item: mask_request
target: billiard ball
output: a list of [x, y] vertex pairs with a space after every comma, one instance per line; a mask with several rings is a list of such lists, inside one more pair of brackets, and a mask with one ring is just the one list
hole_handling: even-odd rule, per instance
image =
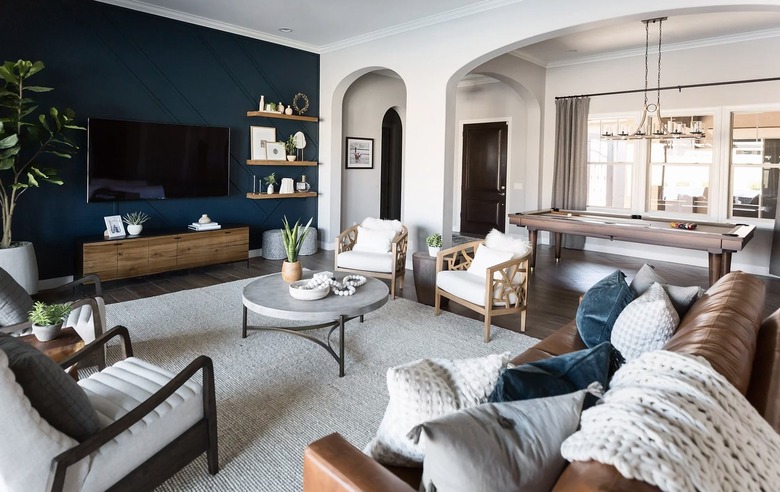
[[567, 217], [572, 217], [572, 214], [571, 213], [567, 213]]

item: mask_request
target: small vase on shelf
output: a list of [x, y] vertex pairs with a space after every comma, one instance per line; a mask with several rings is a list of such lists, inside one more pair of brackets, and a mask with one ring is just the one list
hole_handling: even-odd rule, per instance
[[273, 194], [274, 192], [274, 186], [273, 184], [269, 184], [267, 189], [267, 193], [269, 194]]
[[308, 192], [310, 189], [310, 185], [311, 184], [306, 181], [306, 176], [302, 174], [301, 181], [296, 183], [296, 191], [301, 192]]
[[296, 155], [287, 155], [287, 160], [293, 162], [291, 161], [296, 161]]
[[265, 102], [264, 95], [261, 95], [259, 103], [259, 111], [264, 111], [265, 109]]
[[211, 223], [211, 220], [207, 214], [202, 214], [198, 221], [201, 224], [206, 224]]
[[289, 106], [285, 109], [284, 113], [287, 115], [291, 115], [293, 114], [293, 110], [291, 106]]

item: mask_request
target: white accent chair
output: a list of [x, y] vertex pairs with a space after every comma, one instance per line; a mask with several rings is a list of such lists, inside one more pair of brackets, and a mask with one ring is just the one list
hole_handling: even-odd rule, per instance
[[435, 315], [441, 314], [441, 298], [444, 297], [484, 316], [484, 342], [490, 342], [490, 329], [492, 317], [520, 313], [520, 329], [524, 333], [526, 320], [529, 262], [532, 250], [522, 241], [523, 246], [513, 251], [492, 248], [487, 246], [483, 240], [477, 240], [440, 251], [437, 256], [437, 267], [435, 301]]
[[[9, 359], [0, 349], [0, 389], [3, 395], [0, 405], [0, 416], [6, 427], [4, 438], [0, 442], [0, 456], [4, 456], [0, 468], [0, 489], [16, 490], [86, 491], [123, 490], [152, 490], [202, 453], [206, 451], [208, 470], [213, 476], [218, 470], [217, 429], [213, 366], [210, 358], [200, 355], [177, 375], [133, 356], [129, 335], [126, 327], [116, 326], [58, 365], [63, 369], [94, 353], [115, 337], [120, 337], [123, 360], [78, 382], [98, 416], [98, 431], [80, 442], [54, 427], [42, 417], [22, 390], [9, 366]], [[202, 383], [192, 379], [198, 372], [202, 372]], [[18, 455], [18, 465], [12, 462]]]
[[400, 221], [366, 218], [361, 224], [352, 226], [337, 236], [335, 247], [335, 271], [347, 272], [353, 274], [360, 274], [390, 280], [390, 288], [392, 299], [396, 299], [396, 286], [402, 291], [405, 276], [408, 230]]

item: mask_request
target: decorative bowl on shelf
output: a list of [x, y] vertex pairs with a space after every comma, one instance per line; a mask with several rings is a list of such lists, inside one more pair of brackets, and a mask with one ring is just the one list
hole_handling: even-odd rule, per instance
[[321, 284], [312, 289], [304, 288], [310, 281], [309, 279], [292, 282], [289, 286], [289, 292], [292, 297], [299, 300], [317, 300], [326, 297], [330, 291], [330, 285], [326, 284]]

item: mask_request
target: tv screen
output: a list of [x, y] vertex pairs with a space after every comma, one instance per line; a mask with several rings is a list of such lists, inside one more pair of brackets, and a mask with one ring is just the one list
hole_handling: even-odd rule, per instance
[[87, 202], [130, 200], [147, 200], [225, 196], [229, 194], [230, 143], [229, 128], [141, 122], [88, 118], [88, 187]]

